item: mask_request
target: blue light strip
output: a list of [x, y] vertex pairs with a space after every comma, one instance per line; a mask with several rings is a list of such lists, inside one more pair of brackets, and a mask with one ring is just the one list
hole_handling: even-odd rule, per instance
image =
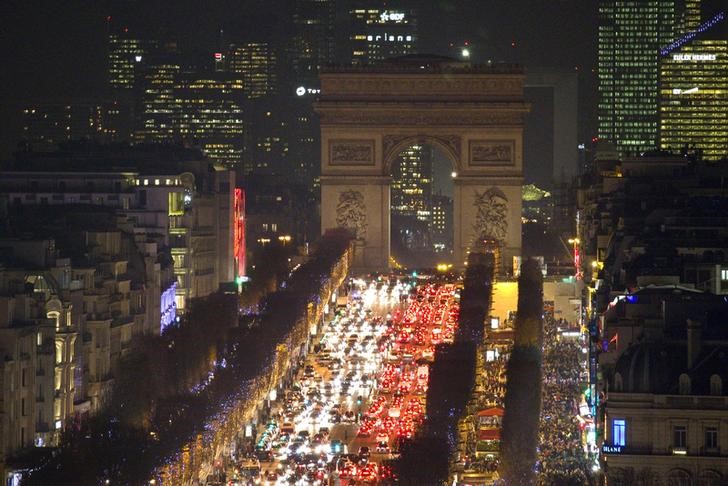
[[720, 12], [711, 19], [701, 25], [696, 29], [688, 33], [684, 36], [674, 41], [670, 44], [660, 50], [660, 54], [664, 56], [683, 45], [694, 38], [699, 34], [704, 32], [712, 27], [721, 21], [725, 19], [725, 12]]

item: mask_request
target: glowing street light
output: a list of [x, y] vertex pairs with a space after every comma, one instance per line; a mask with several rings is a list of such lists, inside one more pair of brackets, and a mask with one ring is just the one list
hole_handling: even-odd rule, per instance
[[582, 278], [581, 265], [581, 258], [579, 249], [580, 239], [577, 237], [568, 239], [568, 243], [573, 245], [573, 254], [575, 269], [575, 277], [578, 281]]
[[461, 52], [462, 57], [466, 59], [470, 57], [470, 52], [468, 48], [463, 48]]

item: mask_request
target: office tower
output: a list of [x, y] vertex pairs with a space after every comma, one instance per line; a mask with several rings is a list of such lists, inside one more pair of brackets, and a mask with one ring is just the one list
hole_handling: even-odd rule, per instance
[[432, 196], [431, 203], [431, 222], [430, 229], [433, 247], [438, 252], [450, 252], [453, 248], [453, 198], [444, 195], [438, 194]]
[[200, 148], [210, 161], [231, 169], [239, 168], [242, 164], [246, 130], [243, 116], [244, 84], [239, 77], [217, 72], [204, 75], [186, 75], [176, 84], [174, 106], [178, 107], [178, 115], [175, 121], [175, 128], [183, 141]]
[[277, 58], [276, 53], [269, 42], [247, 42], [238, 44], [231, 44], [227, 55], [228, 71], [236, 75], [242, 79], [244, 92], [248, 99], [254, 99], [277, 93], [277, 77], [276, 70]]
[[168, 43], [159, 52], [150, 55], [137, 79], [138, 94], [134, 140], [139, 143], [146, 143], [157, 142], [168, 143], [179, 140], [179, 134], [176, 129], [175, 122], [179, 112], [179, 106], [176, 102], [175, 93], [175, 88], [181, 68], [175, 43]]
[[699, 151], [705, 159], [719, 159], [728, 157], [728, 21], [724, 10], [704, 16], [702, 23], [699, 8], [697, 14], [688, 9], [685, 16], [688, 31], [660, 50], [660, 148], [676, 150], [685, 148]]
[[21, 111], [22, 125], [22, 143], [30, 150], [43, 152], [57, 150], [59, 144], [74, 140], [86, 140], [105, 143], [128, 140], [131, 123], [129, 119], [131, 115], [126, 106], [114, 101], [103, 100], [83, 102], [75, 101], [64, 103], [35, 103], [27, 105]]
[[412, 145], [403, 152], [395, 163], [392, 170], [392, 178], [391, 195], [393, 212], [406, 216], [414, 217], [419, 220], [429, 222], [430, 218], [430, 205], [432, 194], [432, 165], [431, 148], [423, 145]]
[[624, 154], [656, 149], [657, 144], [658, 114], [658, 50], [670, 42], [676, 29], [676, 0], [599, 0], [598, 55], [597, 65], [599, 99], [598, 104], [598, 137], [615, 143], [619, 151]]
[[127, 27], [123, 27], [120, 31], [108, 33], [108, 44], [107, 75], [109, 86], [113, 89], [133, 89], [135, 84], [137, 69], [145, 63], [149, 54], [157, 47], [155, 42], [132, 37]]
[[432, 150], [429, 146], [413, 145], [402, 152], [392, 167], [391, 200], [393, 233], [405, 248], [412, 250], [418, 250], [431, 249], [430, 231], [431, 215], [432, 183]]
[[350, 39], [351, 45], [351, 62], [356, 65], [363, 65], [375, 63], [391, 57], [396, 57], [416, 52], [417, 38], [417, 21], [416, 12], [412, 10], [390, 10], [382, 6], [375, 7], [371, 2], [358, 2], [350, 12], [352, 31]]
[[293, 25], [294, 33], [290, 48], [292, 79], [295, 83], [317, 82], [319, 68], [324, 65], [333, 63], [335, 53], [334, 38], [335, 6], [334, 0], [295, 0], [293, 7]]

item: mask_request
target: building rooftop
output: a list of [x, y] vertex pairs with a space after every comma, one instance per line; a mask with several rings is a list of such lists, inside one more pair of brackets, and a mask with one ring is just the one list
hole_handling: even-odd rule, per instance
[[380, 63], [362, 66], [338, 65], [331, 65], [322, 67], [321, 74], [344, 73], [425, 73], [434, 74], [447, 73], [470, 74], [523, 74], [524, 70], [521, 65], [505, 63], [475, 64], [450, 57], [424, 53], [422, 54], [411, 54], [387, 59]]

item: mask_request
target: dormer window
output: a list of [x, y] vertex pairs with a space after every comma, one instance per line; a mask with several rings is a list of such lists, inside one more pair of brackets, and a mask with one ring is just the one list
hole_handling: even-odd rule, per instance
[[691, 382], [690, 377], [684, 373], [679, 376], [679, 393], [682, 395], [689, 395], [691, 392]]
[[722, 380], [720, 376], [714, 373], [710, 378], [710, 394], [715, 396], [719, 396], [723, 394], [722, 387]]

